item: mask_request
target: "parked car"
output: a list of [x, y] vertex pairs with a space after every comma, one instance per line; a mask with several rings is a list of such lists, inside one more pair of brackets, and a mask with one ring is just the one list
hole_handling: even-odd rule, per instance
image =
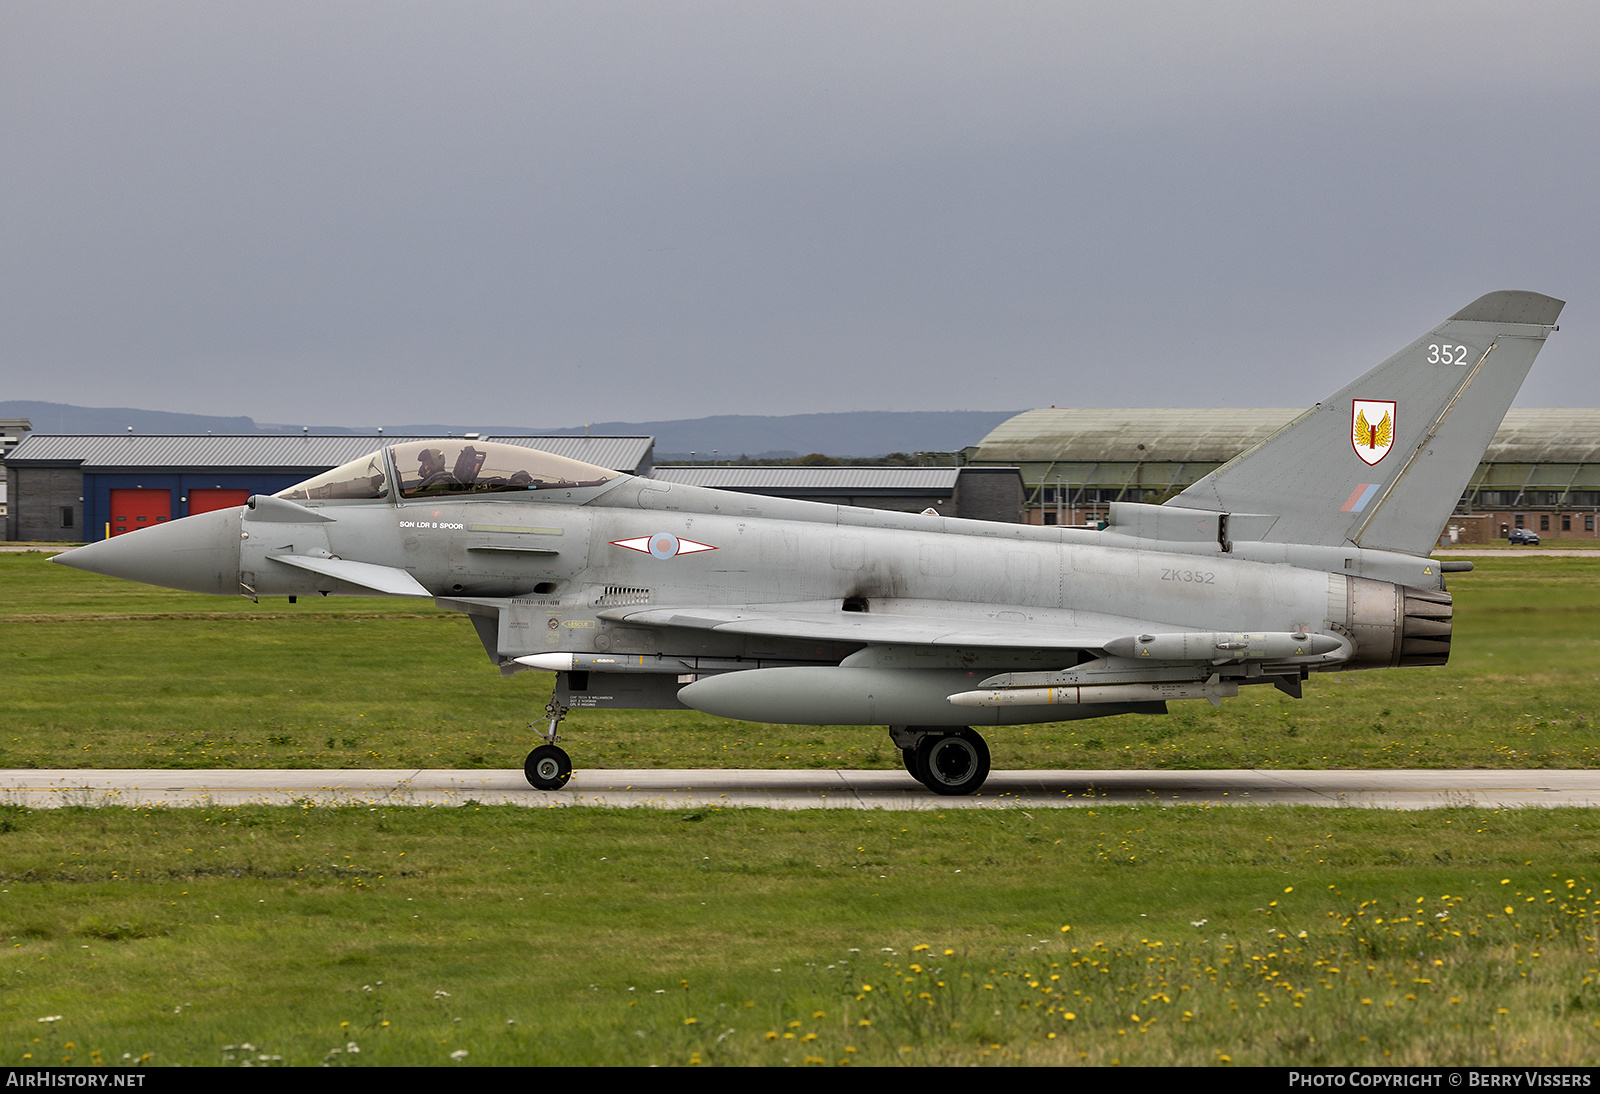
[[1518, 528], [1510, 531], [1508, 538], [1510, 544], [1515, 545], [1521, 544], [1532, 545], [1538, 545], [1540, 541], [1539, 534], [1529, 529]]

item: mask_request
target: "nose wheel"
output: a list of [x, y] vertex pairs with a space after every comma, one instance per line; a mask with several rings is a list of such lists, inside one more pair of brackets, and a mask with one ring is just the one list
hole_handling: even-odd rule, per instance
[[533, 749], [526, 758], [524, 768], [525, 775], [530, 785], [537, 789], [548, 791], [562, 789], [572, 776], [572, 763], [567, 753], [557, 745], [547, 744]]
[[559, 737], [557, 729], [568, 710], [554, 695], [544, 711], [549, 719], [548, 729], [543, 733], [546, 743], [534, 748], [526, 757], [524, 767], [525, 776], [530, 785], [537, 789], [548, 791], [562, 789], [570, 779], [573, 771], [571, 760], [567, 753], [555, 744]]

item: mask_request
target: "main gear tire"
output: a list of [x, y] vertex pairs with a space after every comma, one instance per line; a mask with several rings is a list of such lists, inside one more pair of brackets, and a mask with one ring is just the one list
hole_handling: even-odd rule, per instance
[[524, 770], [527, 780], [534, 788], [546, 791], [562, 789], [572, 776], [572, 765], [569, 755], [558, 746], [547, 744], [536, 748], [529, 753], [525, 761]]
[[917, 747], [917, 777], [934, 793], [946, 796], [962, 796], [974, 793], [982, 786], [990, 771], [990, 753], [981, 735], [968, 727], [957, 732], [936, 736], [931, 734], [922, 738]]

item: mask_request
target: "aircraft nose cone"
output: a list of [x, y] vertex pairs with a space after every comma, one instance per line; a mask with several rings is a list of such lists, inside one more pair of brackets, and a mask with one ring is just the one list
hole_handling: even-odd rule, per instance
[[53, 557], [55, 563], [99, 574], [193, 592], [230, 595], [240, 593], [239, 579], [240, 515], [236, 507], [183, 518], [77, 548]]

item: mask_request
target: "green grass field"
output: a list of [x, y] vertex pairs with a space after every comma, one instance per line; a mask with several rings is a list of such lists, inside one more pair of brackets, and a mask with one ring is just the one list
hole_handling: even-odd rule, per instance
[[0, 816], [0, 947], [0, 1059], [5, 1063], [377, 1065], [529, 1064], [1574, 1064], [1600, 1059], [1600, 976], [1594, 894], [1600, 835], [1587, 811], [1148, 808], [923, 813], [461, 808], [14, 809]]
[[[1600, 1058], [1600, 974], [1594, 905], [1600, 840], [1591, 812], [1158, 807], [892, 813], [487, 808], [0, 809], [0, 1058], [6, 1064], [394, 1065], [565, 1064], [1585, 1064]], [[404, 601], [247, 602], [158, 591], [66, 570], [24, 553], [0, 556], [3, 766], [513, 766], [527, 747], [549, 677], [498, 678], [462, 618]], [[1506, 557], [1453, 580], [1459, 614], [1448, 668], [1315, 678], [1301, 703], [1253, 690], [1222, 707], [1176, 703], [1171, 718], [1121, 718], [991, 732], [997, 766], [1590, 766], [1594, 761], [1600, 559]], [[894, 766], [882, 728], [755, 726], [684, 713], [578, 713], [567, 722], [565, 742], [583, 766]]]
[[[465, 618], [420, 602], [378, 599], [316, 599], [299, 603], [207, 597], [144, 587], [50, 565], [42, 554], [0, 554], [0, 674], [7, 698], [0, 712], [0, 767], [516, 767], [530, 746], [552, 677], [534, 672], [503, 680], [490, 665]], [[1452, 577], [1457, 613], [1451, 664], [1438, 668], [1313, 676], [1299, 702], [1266, 688], [1250, 688], [1217, 711], [1204, 702], [1173, 703], [1167, 717], [1127, 716], [987, 732], [997, 768], [1354, 767], [1586, 767], [1600, 763], [1595, 721], [1600, 701], [1600, 558], [1514, 556], [1483, 558], [1475, 572]], [[728, 721], [690, 711], [634, 712], [579, 711], [563, 724], [564, 743], [579, 767], [898, 767], [900, 760], [882, 727], [771, 726]]]

